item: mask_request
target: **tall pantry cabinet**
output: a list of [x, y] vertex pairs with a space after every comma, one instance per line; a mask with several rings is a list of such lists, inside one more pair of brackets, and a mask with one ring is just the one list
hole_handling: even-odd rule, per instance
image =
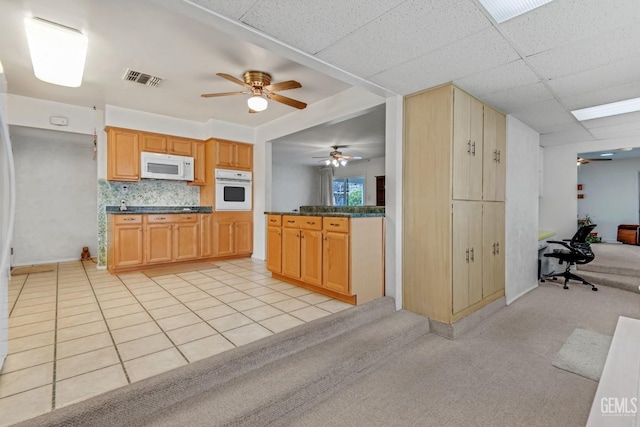
[[405, 97], [405, 127], [403, 179], [404, 187], [403, 288], [404, 308], [446, 324], [452, 324], [504, 295], [504, 205], [506, 166], [506, 125], [505, 116], [456, 87], [448, 84]]

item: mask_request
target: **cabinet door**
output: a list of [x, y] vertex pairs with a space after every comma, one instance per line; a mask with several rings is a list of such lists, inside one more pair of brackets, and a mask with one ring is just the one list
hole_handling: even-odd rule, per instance
[[213, 256], [212, 237], [212, 214], [200, 214], [200, 250], [199, 257], [209, 257]]
[[167, 262], [172, 260], [172, 224], [162, 223], [155, 224], [146, 224], [146, 237], [145, 241], [146, 245], [146, 259], [147, 263]]
[[453, 206], [452, 271], [452, 306], [454, 314], [479, 301], [482, 297], [482, 203], [476, 202], [454, 201]]
[[350, 294], [349, 283], [349, 233], [325, 232], [323, 243], [323, 286], [331, 290], [344, 294]]
[[482, 200], [483, 118], [483, 105], [477, 100], [459, 89], [455, 88], [454, 93], [453, 164], [453, 198], [460, 200]]
[[229, 219], [214, 219], [214, 240], [215, 256], [226, 256], [234, 254], [234, 234], [233, 230], [234, 222]]
[[483, 204], [483, 249], [484, 257], [483, 280], [483, 297], [487, 297], [497, 292], [505, 287], [504, 238], [504, 203], [500, 202], [487, 202]]
[[167, 153], [167, 139], [166, 135], [152, 134], [141, 132], [141, 151], [148, 152]]
[[111, 181], [140, 181], [140, 159], [139, 136], [138, 132], [121, 129], [111, 128], [108, 133], [107, 179]]
[[274, 273], [280, 274], [282, 270], [282, 227], [273, 227], [269, 226], [267, 230], [267, 256], [266, 265], [268, 270]]
[[199, 241], [199, 229], [197, 221], [196, 223], [182, 223], [173, 225], [173, 259], [177, 261], [183, 260], [194, 259], [198, 257]]
[[194, 172], [194, 180], [189, 184], [200, 185], [206, 185], [206, 146], [204, 141], [193, 141]]
[[142, 265], [144, 261], [143, 254], [143, 228], [141, 224], [134, 224], [130, 225], [122, 225], [114, 226], [113, 230], [114, 246], [114, 268], [122, 267]]
[[235, 254], [248, 254], [252, 253], [252, 221], [238, 221], [234, 223], [234, 235], [235, 240], [234, 242]]
[[300, 278], [300, 230], [296, 228], [282, 228], [282, 274], [294, 278]]
[[174, 137], [170, 137], [168, 143], [168, 153], [171, 154], [191, 157], [193, 152], [192, 147], [192, 140], [183, 138]]
[[216, 155], [215, 159], [215, 163], [217, 167], [234, 167], [235, 149], [235, 143], [228, 141], [216, 141], [216, 149], [215, 151]]
[[505, 192], [506, 164], [506, 125], [505, 116], [485, 105], [484, 128], [484, 139], [485, 143], [484, 152], [483, 183], [483, 199], [489, 201], [504, 201]]
[[240, 169], [248, 170], [252, 170], [253, 161], [253, 145], [251, 144], [237, 143], [235, 149], [235, 166]]
[[319, 286], [322, 286], [322, 246], [323, 240], [322, 231], [314, 230], [301, 230], [301, 280], [305, 282]]
[[470, 128], [471, 150], [469, 161], [469, 180], [468, 185], [469, 189], [468, 200], [482, 200], [483, 182], [483, 114], [483, 104], [472, 96], [470, 99]]

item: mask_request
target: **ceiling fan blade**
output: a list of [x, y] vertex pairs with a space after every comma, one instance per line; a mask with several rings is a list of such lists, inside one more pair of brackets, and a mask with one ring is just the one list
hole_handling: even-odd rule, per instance
[[268, 85], [263, 88], [265, 90], [272, 92], [293, 89], [302, 87], [300, 83], [296, 81], [292, 80], [288, 80], [290, 81], [286, 81]]
[[247, 88], [252, 89], [252, 86], [237, 78], [228, 74], [222, 73], [216, 73], [216, 75], [226, 79], [239, 85], [243, 86]]
[[290, 98], [274, 93], [269, 93], [265, 96], [268, 98], [273, 100], [290, 106], [298, 109], [302, 109], [306, 108], [307, 104], [297, 100]]
[[234, 92], [216, 93], [207, 94], [203, 94], [200, 96], [206, 98], [211, 97], [216, 97], [233, 95], [246, 94], [251, 93], [251, 91], [238, 91]]

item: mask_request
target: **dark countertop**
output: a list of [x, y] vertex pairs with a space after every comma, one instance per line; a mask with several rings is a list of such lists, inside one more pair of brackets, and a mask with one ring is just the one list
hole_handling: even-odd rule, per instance
[[276, 215], [316, 216], [327, 217], [346, 217], [350, 218], [369, 217], [385, 217], [385, 206], [300, 206], [299, 211], [279, 212], [265, 212], [265, 214]]
[[263, 214], [270, 215], [282, 215], [305, 216], [334, 217], [358, 218], [369, 217], [385, 217], [385, 213], [359, 212], [295, 212], [291, 211], [285, 212], [278, 212], [268, 211]]
[[127, 206], [127, 211], [120, 211], [120, 206], [106, 206], [105, 210], [107, 214], [178, 214], [201, 213], [212, 213], [212, 206]]

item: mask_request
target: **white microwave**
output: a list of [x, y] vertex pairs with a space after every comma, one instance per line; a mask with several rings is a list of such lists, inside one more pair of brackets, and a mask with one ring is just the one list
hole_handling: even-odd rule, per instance
[[194, 161], [193, 157], [170, 155], [147, 152], [141, 152], [141, 178], [175, 180], [193, 181], [194, 177]]

